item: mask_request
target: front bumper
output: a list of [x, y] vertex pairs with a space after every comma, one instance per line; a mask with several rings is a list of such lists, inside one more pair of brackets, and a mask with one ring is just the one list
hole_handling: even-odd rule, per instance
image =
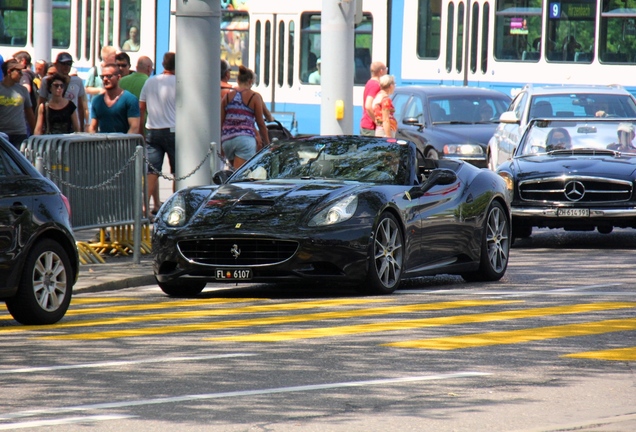
[[[243, 282], [278, 282], [308, 279], [319, 281], [328, 280], [347, 282], [363, 281], [366, 277], [368, 266], [368, 248], [371, 232], [370, 228], [348, 227], [342, 229], [319, 233], [315, 232], [302, 235], [285, 237], [255, 233], [244, 233], [239, 236], [233, 236], [212, 234], [208, 235], [186, 236], [173, 235], [165, 232], [156, 234], [153, 238], [153, 269], [158, 282], [163, 283], [181, 279], [195, 279], [210, 282], [219, 282], [236, 283], [236, 280], [216, 279], [216, 269], [252, 269], [252, 278]], [[180, 241], [217, 239], [225, 241], [231, 240], [240, 245], [255, 238], [276, 240], [293, 241], [299, 243], [296, 252], [288, 259], [278, 263], [259, 265], [242, 265], [239, 258], [235, 265], [203, 263], [185, 257], [177, 246]]]
[[[517, 216], [522, 217], [558, 218], [565, 220], [572, 219], [570, 218], [557, 215], [558, 207], [516, 207], [512, 206], [512, 213], [513, 217]], [[589, 208], [590, 216], [585, 219], [600, 218], [636, 218], [636, 207], [627, 207], [625, 208]]]

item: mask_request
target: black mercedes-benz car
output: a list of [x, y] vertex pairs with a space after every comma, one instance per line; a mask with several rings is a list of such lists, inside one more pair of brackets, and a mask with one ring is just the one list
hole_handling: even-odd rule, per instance
[[13, 318], [23, 324], [51, 324], [57, 322], [65, 315], [71, 301], [72, 289], [78, 277], [79, 262], [77, 249], [70, 223], [70, 205], [54, 183], [44, 177], [4, 138], [0, 136], [0, 301], [4, 301]]
[[497, 127], [499, 116], [505, 112], [511, 101], [510, 97], [498, 91], [472, 87], [438, 86], [408, 86], [396, 88], [392, 96], [393, 103], [396, 109], [395, 114], [398, 125], [397, 137], [415, 142], [427, 158], [432, 159], [446, 158], [461, 159], [479, 167], [487, 167], [487, 145]]
[[404, 278], [445, 273], [462, 275], [467, 281], [498, 280], [504, 275], [508, 263], [510, 216], [505, 182], [494, 173], [459, 161], [425, 159], [414, 143], [402, 140], [351, 136], [317, 136], [270, 144], [234, 173], [221, 172], [214, 176], [217, 185], [180, 190], [166, 201], [157, 215], [152, 238], [155, 276], [162, 290], [171, 296], [187, 296], [200, 294], [207, 282], [272, 282], [299, 281], [351, 283], [370, 293], [392, 293]]
[[634, 189], [636, 177], [636, 145], [633, 141], [636, 119], [600, 118], [580, 119], [561, 118], [557, 119], [536, 119], [530, 122], [512, 159], [498, 166], [498, 173], [506, 180], [511, 197], [513, 218], [513, 236], [518, 239], [531, 236], [533, 227], [562, 228], [566, 230], [597, 230], [602, 233], [610, 233], [614, 227], [636, 228], [636, 195]]

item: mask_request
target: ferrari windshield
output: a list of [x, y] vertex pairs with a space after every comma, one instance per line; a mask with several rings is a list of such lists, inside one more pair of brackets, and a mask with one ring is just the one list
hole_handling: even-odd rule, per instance
[[309, 180], [314, 179], [329, 179], [345, 181], [355, 181], [402, 185], [408, 184], [410, 173], [411, 150], [408, 142], [399, 140], [389, 140], [351, 136], [345, 137], [318, 137], [275, 143], [262, 151], [240, 168], [230, 179], [230, 183], [249, 181], [287, 179]]
[[636, 127], [636, 118], [614, 119], [610, 120], [602, 119], [572, 120], [566, 119], [544, 120], [536, 120], [531, 122], [515, 155], [522, 156], [538, 154], [565, 153], [579, 153], [583, 151], [593, 151], [602, 150], [636, 154], [636, 141], [634, 140]]

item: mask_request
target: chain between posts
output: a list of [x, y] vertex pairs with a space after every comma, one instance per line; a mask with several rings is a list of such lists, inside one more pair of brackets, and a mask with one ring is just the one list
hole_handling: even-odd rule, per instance
[[[43, 164], [43, 169], [50, 177], [66, 187], [83, 190], [92, 190], [99, 189], [112, 183], [120, 177], [136, 159], [139, 149], [136, 149], [135, 153], [130, 157], [122, 168], [110, 178], [96, 185], [88, 186], [80, 186], [69, 183], [50, 170], [46, 164]], [[152, 165], [144, 154], [143, 159], [150, 169], [149, 171], [160, 176], [169, 181], [180, 181], [188, 178], [196, 173], [203, 165], [213, 152], [213, 147], [211, 146], [203, 159], [191, 172], [184, 176], [180, 177], [176, 177], [172, 175], [166, 175], [159, 171]]]

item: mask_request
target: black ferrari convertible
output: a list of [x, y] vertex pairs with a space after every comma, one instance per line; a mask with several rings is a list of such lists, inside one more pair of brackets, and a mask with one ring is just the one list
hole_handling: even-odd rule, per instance
[[234, 172], [215, 173], [215, 185], [181, 189], [164, 203], [156, 218], [152, 239], [155, 275], [161, 290], [172, 296], [191, 296], [199, 294], [209, 282], [338, 282], [355, 285], [361, 290], [372, 293], [391, 293], [399, 286], [402, 279], [435, 274], [458, 274], [468, 281], [496, 281], [503, 276], [507, 268], [510, 243], [510, 212], [505, 182], [493, 172], [460, 161], [425, 159], [412, 141], [352, 136], [318, 136], [271, 144]]

